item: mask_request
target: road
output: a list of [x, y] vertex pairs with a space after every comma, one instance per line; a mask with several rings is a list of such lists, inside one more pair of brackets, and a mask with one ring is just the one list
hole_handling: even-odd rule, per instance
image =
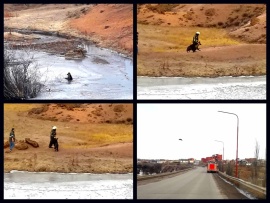
[[199, 167], [195, 169], [171, 178], [168, 178], [160, 181], [138, 186], [137, 189], [137, 198], [140, 199], [226, 199], [228, 198], [221, 193], [211, 173], [206, 173], [206, 168]]
[[225, 99], [223, 100], [232, 99], [266, 99], [266, 76], [252, 76], [248, 77], [229, 77], [207, 78], [194, 78], [172, 77], [173, 78], [165, 77], [160, 77], [155, 78], [151, 77], [137, 77], [137, 98], [140, 99]]

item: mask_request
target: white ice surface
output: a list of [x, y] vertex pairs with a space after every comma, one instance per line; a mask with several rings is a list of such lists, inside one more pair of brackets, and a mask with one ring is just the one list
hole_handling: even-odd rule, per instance
[[[82, 60], [67, 60], [62, 56], [58, 56], [38, 51], [29, 51], [29, 56], [34, 56], [35, 64], [38, 64], [42, 82], [45, 86], [35, 99], [79, 99], [133, 99], [133, 61], [116, 53], [106, 49], [102, 49], [94, 46], [88, 46], [86, 57]], [[72, 82], [69, 84], [65, 78], [68, 72], [70, 72], [73, 78]], [[16, 55], [21, 56], [23, 52], [18, 50]], [[96, 60], [104, 61], [108, 64], [101, 63], [97, 63]]]
[[[116, 178], [113, 178], [109, 175], [103, 174], [97, 175], [93, 174], [87, 175], [73, 174], [39, 173], [31, 174], [23, 173], [20, 175], [25, 177], [16, 176], [12, 178], [5, 178], [4, 185], [4, 199], [133, 199], [133, 185], [132, 174], [128, 176], [118, 174]], [[5, 176], [9, 176], [12, 174], [5, 174]], [[81, 179], [89, 179], [84, 181]], [[76, 182], [76, 175], [78, 180]], [[68, 175], [67, 179], [64, 178]]]
[[231, 77], [215, 78], [158, 78], [138, 77], [137, 99], [226, 99], [266, 99], [266, 76], [259, 76], [257, 77], [239, 77], [235, 78]]

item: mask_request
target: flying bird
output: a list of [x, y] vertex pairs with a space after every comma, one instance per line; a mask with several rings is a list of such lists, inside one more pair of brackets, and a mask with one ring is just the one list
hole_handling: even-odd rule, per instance
[[184, 140], [180, 139], [178, 139], [182, 141]]

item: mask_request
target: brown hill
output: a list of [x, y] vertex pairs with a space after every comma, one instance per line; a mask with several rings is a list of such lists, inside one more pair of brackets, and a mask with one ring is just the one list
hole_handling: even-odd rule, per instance
[[169, 26], [192, 27], [214, 27], [227, 29], [231, 36], [250, 42], [266, 43], [266, 4], [143, 4], [138, 6], [138, 23], [153, 25]]
[[44, 120], [59, 121], [64, 121], [84, 123], [114, 123], [133, 124], [133, 114], [132, 116], [133, 109], [133, 105], [127, 104], [45, 104], [40, 107], [34, 108], [28, 111], [28, 116]]

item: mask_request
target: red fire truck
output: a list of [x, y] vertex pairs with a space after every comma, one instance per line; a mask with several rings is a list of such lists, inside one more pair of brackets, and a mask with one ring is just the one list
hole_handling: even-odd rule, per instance
[[218, 170], [218, 165], [213, 159], [212, 161], [208, 161], [207, 168], [207, 173], [211, 172], [215, 172], [215, 174]]

